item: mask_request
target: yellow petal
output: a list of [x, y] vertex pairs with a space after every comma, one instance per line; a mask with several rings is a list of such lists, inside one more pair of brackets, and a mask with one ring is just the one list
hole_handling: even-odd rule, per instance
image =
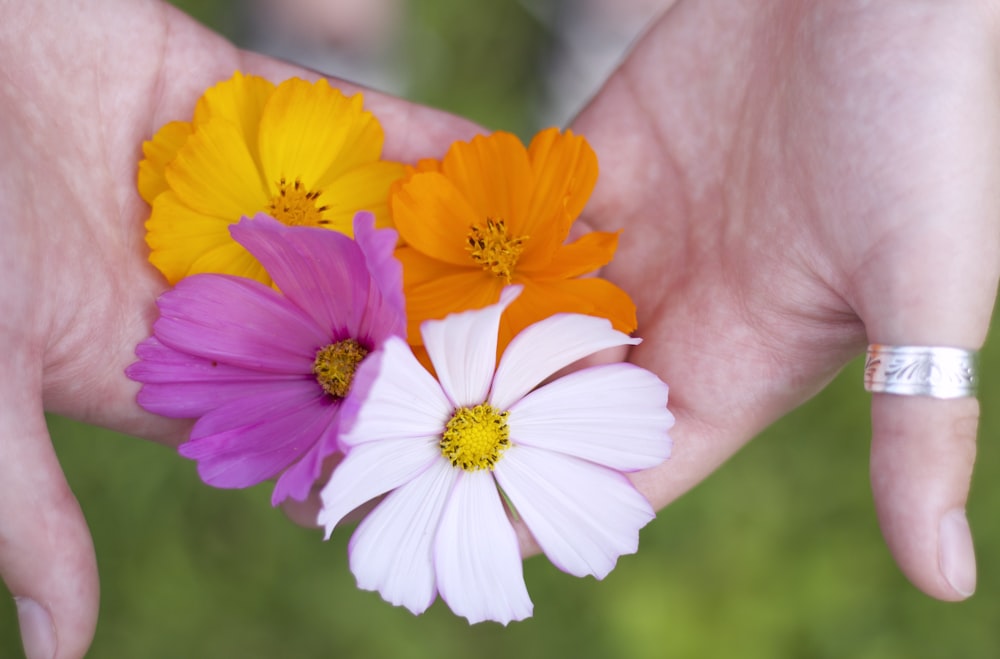
[[167, 279], [171, 286], [192, 272], [192, 266], [202, 255], [219, 247], [233, 242], [228, 229], [230, 223], [222, 219], [197, 213], [179, 201], [174, 191], [166, 191], [154, 200], [151, 214], [145, 225], [147, 230], [146, 241], [151, 250], [149, 260]]
[[439, 173], [428, 172], [413, 175], [391, 199], [393, 220], [402, 240], [410, 246], [428, 256], [456, 266], [474, 267], [475, 264], [466, 248], [470, 228], [486, 219], [481, 217], [450, 179]]
[[228, 243], [221, 244], [202, 253], [191, 265], [189, 269], [189, 275], [201, 273], [218, 273], [229, 274], [256, 280], [266, 285], [271, 285], [272, 281], [260, 263], [245, 248], [231, 239]]
[[496, 220], [503, 219], [513, 236], [532, 235], [527, 217], [532, 187], [531, 170], [526, 149], [516, 136], [505, 132], [497, 132], [487, 136], [477, 136], [469, 142], [455, 142], [442, 160], [441, 171], [464, 196], [475, 211], [478, 223], [484, 222], [488, 217]]
[[165, 176], [165, 168], [174, 158], [181, 147], [192, 133], [191, 123], [176, 121], [165, 125], [158, 130], [152, 139], [143, 143], [142, 148], [144, 158], [139, 164], [137, 181], [140, 194], [146, 202], [152, 205], [153, 201], [159, 194], [168, 189], [168, 185]]
[[166, 180], [181, 201], [195, 211], [208, 215], [219, 217], [235, 223], [244, 215], [252, 215], [263, 209], [270, 198], [261, 179], [260, 174], [237, 125], [223, 118], [211, 118], [204, 124], [199, 126], [179, 151], [175, 159], [166, 169]]
[[381, 126], [372, 113], [363, 110], [361, 93], [349, 98], [323, 80], [312, 83], [297, 79], [282, 82], [268, 101], [261, 119], [259, 139], [262, 166], [268, 184], [272, 186], [283, 177], [288, 180], [300, 179], [307, 188], [313, 190], [322, 189], [347, 172], [379, 159], [384, 138]]
[[196, 105], [193, 122], [197, 126], [207, 123], [212, 117], [225, 119], [238, 126], [240, 133], [250, 152], [256, 158], [258, 153], [257, 138], [261, 118], [265, 104], [275, 90], [275, 85], [263, 78], [236, 72], [231, 79], [219, 83], [207, 90]]
[[316, 201], [317, 206], [326, 208], [322, 213], [323, 219], [329, 222], [326, 226], [353, 237], [353, 218], [356, 212], [363, 210], [371, 212], [375, 215], [377, 228], [392, 227], [392, 221], [389, 209], [389, 191], [393, 184], [404, 175], [404, 166], [398, 163], [378, 161], [357, 168], [346, 173], [329, 184]]

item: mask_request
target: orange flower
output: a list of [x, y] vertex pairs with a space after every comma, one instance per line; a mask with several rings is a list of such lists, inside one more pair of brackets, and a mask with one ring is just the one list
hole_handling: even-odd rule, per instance
[[602, 278], [583, 276], [610, 262], [617, 246], [617, 232], [592, 232], [566, 245], [571, 225], [580, 214], [597, 180], [597, 157], [584, 138], [552, 128], [539, 133], [527, 148], [512, 134], [501, 132], [454, 144], [440, 163], [422, 162], [394, 192], [391, 201], [393, 219], [404, 245], [395, 251], [402, 263], [410, 340], [419, 346], [421, 321], [497, 303], [504, 285], [523, 284], [523, 292], [504, 314], [500, 332], [499, 351], [524, 327], [558, 312], [574, 312], [608, 318], [616, 329], [629, 333], [636, 328], [635, 305], [624, 291]]

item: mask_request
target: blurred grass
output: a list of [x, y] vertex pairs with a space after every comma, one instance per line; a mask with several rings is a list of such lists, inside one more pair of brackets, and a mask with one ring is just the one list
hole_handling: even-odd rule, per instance
[[[526, 563], [526, 580], [536, 608], [534, 618], [505, 628], [491, 624], [470, 627], [439, 602], [421, 618], [385, 603], [375, 594], [356, 590], [346, 564], [346, 531], [323, 543], [318, 532], [295, 527], [268, 505], [269, 487], [234, 492], [209, 489], [198, 482], [193, 465], [161, 447], [54, 417], [49, 425], [63, 466], [91, 526], [101, 571], [102, 611], [91, 657], [102, 659], [240, 658], [245, 659], [348, 657], [355, 659], [548, 658], [697, 659], [720, 658], [984, 659], [999, 656], [1000, 530], [993, 522], [1000, 507], [998, 424], [1000, 358], [993, 335], [984, 354], [982, 441], [969, 512], [980, 559], [979, 593], [968, 602], [946, 605], [923, 596], [904, 580], [884, 547], [873, 512], [867, 476], [869, 424], [860, 363], [854, 363], [821, 395], [772, 427], [699, 487], [663, 512], [643, 531], [640, 553], [627, 556], [604, 582], [568, 577], [537, 556]], [[479, 4], [416, 0], [412, 10], [422, 35], [409, 35], [411, 49], [433, 37], [440, 51], [421, 59], [411, 51], [412, 97], [465, 114], [487, 125], [523, 133], [531, 128], [531, 111], [540, 84], [536, 69], [516, 52], [543, 53], [548, 36], [512, 1], [493, 0]], [[200, 19], [240, 38], [231, 3], [217, 0], [187, 6]], [[0, 657], [21, 657], [13, 602], [0, 597]], [[505, 44], [496, 42], [497, 24], [523, 31]], [[480, 70], [481, 84], [469, 83]]]

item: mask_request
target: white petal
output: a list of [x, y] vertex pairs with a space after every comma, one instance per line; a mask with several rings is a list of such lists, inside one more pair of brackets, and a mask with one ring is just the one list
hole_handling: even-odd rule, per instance
[[531, 447], [513, 446], [505, 452], [494, 473], [516, 510], [548, 558], [560, 569], [576, 576], [593, 575], [600, 580], [613, 569], [619, 556], [637, 551], [639, 530], [655, 516], [651, 506], [623, 474], [586, 461]]
[[652, 373], [633, 365], [620, 363], [592, 367], [571, 373], [555, 380], [530, 393], [511, 407], [508, 421], [512, 442], [519, 445], [531, 445], [583, 458], [618, 470], [627, 471], [648, 468], [662, 463], [670, 454], [671, 442], [668, 432], [674, 421], [673, 415], [666, 409], [668, 386]]
[[504, 311], [520, 292], [521, 286], [508, 286], [502, 291], [499, 302], [481, 309], [452, 314], [441, 320], [425, 321], [421, 327], [424, 344], [442, 387], [456, 407], [474, 406], [485, 401], [494, 374], [500, 317]]
[[335, 526], [349, 513], [361, 505], [416, 478], [437, 461], [443, 462], [436, 438], [415, 439], [403, 438], [362, 444], [352, 448], [335, 469], [330, 479], [320, 492], [321, 508], [316, 522], [325, 528], [328, 539]]
[[459, 472], [443, 460], [439, 460], [417, 478], [389, 494], [360, 524], [350, 542], [350, 567], [360, 589], [378, 591], [386, 601], [398, 606], [403, 606], [415, 614], [420, 614], [430, 606], [436, 595], [435, 578], [432, 554], [432, 545], [442, 512]]
[[360, 365], [353, 379], [350, 401], [359, 405], [353, 424], [341, 435], [340, 442], [348, 447], [366, 442], [397, 438], [425, 436], [442, 433], [453, 412], [453, 408], [438, 383], [417, 360], [408, 346], [398, 337], [390, 337], [381, 349], [369, 355]]
[[520, 332], [508, 345], [498, 365], [490, 398], [492, 404], [501, 409], [508, 409], [522, 396], [563, 367], [606, 348], [639, 344], [641, 340], [613, 329], [609, 320], [581, 314], [556, 314], [531, 325]]
[[462, 472], [443, 513], [434, 544], [434, 562], [440, 594], [454, 612], [465, 617], [472, 623], [491, 620], [506, 624], [512, 620], [520, 620], [530, 616], [533, 608], [524, 583], [521, 558], [516, 535], [508, 519], [496, 485], [489, 471]]

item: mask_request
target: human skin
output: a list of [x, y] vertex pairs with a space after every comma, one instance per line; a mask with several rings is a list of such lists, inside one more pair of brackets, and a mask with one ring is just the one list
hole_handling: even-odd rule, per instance
[[[689, 489], [771, 422], [813, 395], [869, 342], [980, 347], [991, 315], [1000, 264], [1000, 133], [996, 5], [983, 2], [885, 2], [764, 0], [740, 5], [722, 0], [683, 0], [671, 6], [572, 126], [595, 146], [602, 174], [584, 219], [588, 229], [624, 230], [617, 259], [602, 273], [629, 291], [637, 302], [642, 344], [627, 356], [670, 382], [676, 453], [664, 466], [634, 477], [658, 509]], [[56, 459], [43, 419], [45, 410], [171, 445], [182, 442], [190, 424], [149, 415], [135, 404], [137, 385], [123, 377], [137, 343], [148, 336], [164, 281], [147, 262], [142, 224], [149, 211], [134, 187], [140, 144], [166, 121], [188, 118], [201, 91], [238, 69], [277, 80], [316, 74], [242, 51], [168, 6], [153, 0], [97, 0], [84, 7], [69, 3], [0, 1], [0, 226], [0, 263], [11, 285], [0, 289], [3, 378], [0, 389], [0, 572], [18, 604], [30, 656], [83, 657], [97, 622], [98, 583], [90, 534]], [[885, 538], [904, 572], [920, 588], [938, 599], [961, 599], [974, 589], [974, 561], [963, 513], [974, 456], [978, 409], [975, 399], [943, 400], [873, 396], [872, 486]], [[406, 161], [442, 155], [452, 140], [468, 138], [481, 129], [464, 120], [376, 94], [365, 95], [386, 130], [385, 158]]]
[[[820, 1], [734, 3], [722, 0], [674, 3], [572, 125], [590, 140], [601, 161], [601, 176], [586, 213], [593, 229], [625, 228], [617, 258], [603, 273], [635, 297], [643, 342], [629, 357], [672, 384], [670, 405], [678, 418], [673, 459], [636, 480], [658, 508], [692, 487], [771, 422], [812, 396], [869, 343], [981, 347], [995, 302], [1000, 256], [1000, 110], [997, 2]], [[900, 567], [918, 588], [943, 600], [963, 599], [975, 588], [975, 561], [964, 511], [974, 459], [979, 410], [976, 399], [940, 400], [878, 394], [872, 400], [871, 482], [881, 530]]]

